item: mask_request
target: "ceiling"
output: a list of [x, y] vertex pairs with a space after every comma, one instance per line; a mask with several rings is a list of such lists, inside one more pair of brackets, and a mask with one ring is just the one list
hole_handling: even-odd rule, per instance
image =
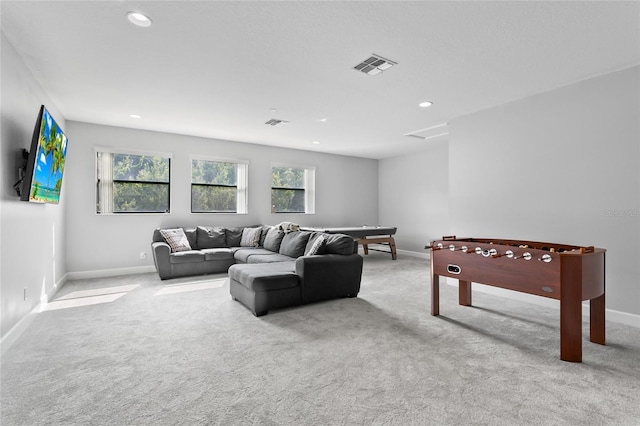
[[[640, 63], [640, 2], [540, 2], [481, 2], [327, 1], [323, 2], [105, 1], [0, 1], [2, 31], [67, 120], [71, 120], [378, 159], [420, 151], [431, 142], [448, 138], [445, 125], [420, 133], [432, 139], [408, 137], [404, 134], [446, 123], [460, 116]], [[375, 77], [356, 71], [353, 67], [374, 53], [398, 63]], [[154, 23], [146, 28], [134, 27], [125, 17], [127, 11], [144, 12]], [[279, 128], [263, 124], [272, 117], [290, 122]], [[418, 103], [429, 99], [434, 104], [428, 108], [419, 108]]]

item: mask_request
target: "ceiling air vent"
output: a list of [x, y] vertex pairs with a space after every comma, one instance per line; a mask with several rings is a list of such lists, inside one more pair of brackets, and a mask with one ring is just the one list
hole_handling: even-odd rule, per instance
[[275, 127], [280, 127], [290, 122], [287, 121], [278, 119], [272, 119], [274, 118], [271, 119], [264, 123], [266, 124]]
[[424, 140], [432, 139], [438, 137], [445, 136], [449, 134], [448, 129], [448, 123], [445, 122], [429, 127], [410, 132], [404, 134], [404, 136], [416, 138]]
[[354, 69], [370, 75], [374, 75], [378, 74], [394, 65], [398, 64], [397, 63], [384, 58], [376, 54], [372, 54], [369, 58], [363, 61], [354, 67]]

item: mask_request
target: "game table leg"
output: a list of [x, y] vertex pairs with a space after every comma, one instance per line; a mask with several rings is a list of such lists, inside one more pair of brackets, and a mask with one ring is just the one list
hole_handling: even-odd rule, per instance
[[459, 280], [459, 304], [465, 306], [472, 306], [472, 289], [471, 282], [462, 280]]
[[434, 269], [433, 264], [433, 256], [431, 256], [430, 259], [431, 282], [431, 316], [439, 316], [439, 275], [433, 273]]
[[605, 293], [600, 296], [590, 300], [590, 341], [598, 344], [605, 345]]

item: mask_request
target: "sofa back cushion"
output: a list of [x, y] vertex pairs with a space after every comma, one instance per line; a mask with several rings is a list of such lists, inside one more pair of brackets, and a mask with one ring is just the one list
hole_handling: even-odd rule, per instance
[[263, 244], [264, 248], [279, 254], [281, 243], [285, 234], [276, 227], [272, 227], [268, 232]]
[[262, 228], [260, 240], [259, 245], [260, 247], [264, 247], [264, 243], [269, 230], [273, 227], [268, 225], [263, 225]]
[[225, 229], [221, 227], [202, 226], [198, 226], [196, 230], [196, 234], [197, 248], [199, 249], [218, 248], [227, 247], [226, 242]]
[[197, 229], [193, 227], [184, 227], [183, 229], [188, 240], [192, 248], [196, 248], [197, 246]]
[[225, 229], [226, 237], [226, 241], [227, 247], [241, 247], [241, 242], [242, 234], [244, 227], [231, 227]]
[[297, 258], [304, 255], [305, 251], [311, 232], [305, 231], [296, 231], [294, 232], [290, 232], [285, 234], [282, 240], [279, 251], [280, 254], [292, 257], [293, 258]]
[[357, 244], [352, 237], [344, 234], [324, 234], [326, 242], [324, 253], [327, 254], [335, 254], [348, 255], [352, 254], [357, 253]]

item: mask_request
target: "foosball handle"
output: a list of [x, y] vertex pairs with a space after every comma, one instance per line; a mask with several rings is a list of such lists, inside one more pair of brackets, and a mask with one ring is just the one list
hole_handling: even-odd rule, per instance
[[590, 246], [588, 247], [580, 247], [580, 254], [591, 253], [595, 252], [595, 248], [594, 246]]

